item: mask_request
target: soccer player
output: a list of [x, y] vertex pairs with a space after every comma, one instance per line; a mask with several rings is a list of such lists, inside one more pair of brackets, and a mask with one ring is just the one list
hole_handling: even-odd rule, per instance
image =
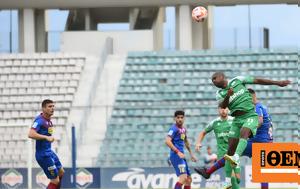
[[[243, 154], [244, 155], [249, 157], [252, 158], [252, 143], [268, 143], [273, 142], [272, 129], [273, 129], [270, 115], [269, 115], [267, 107], [258, 101], [256, 94], [254, 90], [249, 88], [248, 90], [252, 96], [252, 100], [254, 105], [255, 105], [255, 110], [258, 115], [259, 119], [259, 124], [257, 130], [256, 135], [248, 140], [247, 146]], [[268, 183], [261, 183], [261, 189], [268, 189]]]
[[183, 184], [184, 185], [184, 189], [190, 189], [192, 180], [191, 175], [184, 153], [184, 146], [186, 147], [190, 154], [191, 158], [192, 161], [196, 162], [197, 160], [195, 156], [193, 154], [191, 150], [189, 140], [188, 142], [187, 135], [186, 136], [187, 131], [185, 127], [183, 126], [185, 113], [184, 112], [179, 110], [174, 113], [174, 117], [175, 123], [173, 124], [169, 130], [168, 134], [165, 141], [166, 145], [170, 148], [170, 158], [171, 164], [172, 164], [179, 179], [175, 185], [174, 189], [181, 189]]
[[[268, 142], [266, 143], [271, 142], [273, 141], [272, 134], [272, 127], [271, 118], [267, 110], [267, 108], [258, 101], [255, 91], [252, 89], [248, 89], [252, 97], [252, 101], [255, 106], [255, 110], [259, 117], [259, 125], [255, 136], [247, 141], [247, 146], [245, 150], [242, 155], [245, 156], [252, 157], [252, 143], [257, 142], [263, 143]], [[195, 171], [201, 175], [205, 178], [208, 179], [212, 173], [221, 168], [225, 165], [225, 161], [224, 157], [217, 161], [217, 163], [216, 163], [208, 169], [204, 168], [195, 168]], [[261, 189], [268, 189], [268, 183], [261, 183]]]
[[53, 125], [50, 119], [54, 112], [54, 102], [48, 99], [44, 99], [42, 103], [42, 113], [36, 117], [31, 128], [29, 132], [28, 137], [36, 140], [36, 149], [35, 156], [38, 163], [43, 170], [46, 175], [50, 180], [50, 182], [46, 189], [59, 189], [64, 172], [64, 170], [60, 161], [56, 154], [51, 150], [51, 144], [54, 140], [53, 133]]
[[234, 118], [231, 129], [229, 135], [229, 147], [227, 153], [224, 157], [227, 160], [225, 164], [226, 173], [226, 177], [224, 185], [224, 188], [231, 188], [231, 170], [231, 165], [236, 166], [239, 164], [239, 158], [244, 151], [247, 145], [247, 140], [250, 136], [254, 136], [256, 134], [256, 130], [259, 123], [257, 114], [255, 113], [254, 106], [252, 102], [252, 98], [250, 94], [245, 85], [248, 84], [273, 85], [284, 87], [292, 83], [288, 80], [277, 81], [247, 76], [239, 76], [232, 79], [228, 81], [225, 76], [223, 72], [217, 72], [212, 75], [212, 81], [215, 86], [221, 89], [217, 92], [216, 97], [220, 105], [224, 108], [228, 107], [231, 112], [231, 114]]
[[[229, 116], [228, 115], [228, 108], [222, 108], [220, 105], [218, 109], [219, 117], [213, 120], [206, 126], [204, 130], [200, 132], [196, 142], [195, 148], [197, 152], [200, 152], [200, 148], [202, 147], [202, 142], [206, 135], [212, 131], [214, 132], [217, 142], [217, 156], [220, 160], [222, 157], [221, 162], [215, 164], [207, 170], [205, 169], [207, 168], [195, 168], [195, 171], [199, 173], [200, 172], [207, 171], [211, 173], [220, 168], [224, 166], [225, 162], [225, 159], [223, 158], [227, 151], [228, 147], [228, 138], [233, 119], [233, 117]], [[234, 189], [238, 189], [239, 185], [235, 176], [234, 174], [232, 177], [231, 175], [231, 182]], [[200, 174], [203, 176], [207, 179], [210, 177], [210, 174]], [[239, 169], [237, 169], [236, 172], [239, 173]]]

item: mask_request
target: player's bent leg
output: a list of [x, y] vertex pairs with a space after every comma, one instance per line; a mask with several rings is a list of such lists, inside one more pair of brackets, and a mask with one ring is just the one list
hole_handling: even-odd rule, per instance
[[243, 125], [240, 132], [240, 140], [235, 153], [236, 154], [239, 156], [241, 156], [246, 148], [247, 146], [247, 141], [250, 136], [255, 136], [256, 134], [257, 127], [259, 124], [259, 122], [257, 114], [253, 114], [248, 116], [243, 119], [244, 120]]
[[251, 134], [251, 130], [249, 128], [243, 127], [242, 126], [241, 133], [241, 138], [240, 138], [238, 143], [237, 148], [234, 155], [232, 156], [225, 155], [224, 158], [230, 162], [233, 166], [235, 166], [239, 165], [240, 161], [240, 157], [243, 153], [247, 146], [247, 140]]
[[191, 176], [187, 176], [186, 181], [184, 187], [184, 189], [191, 189], [191, 186], [192, 180]]
[[231, 180], [232, 172], [232, 168], [230, 162], [226, 161], [225, 164], [225, 182], [223, 184], [222, 188], [224, 189], [228, 189], [232, 187]]
[[233, 168], [233, 175], [236, 179], [237, 183], [240, 184], [240, 179], [241, 175], [240, 177], [241, 173], [240, 175], [241, 171], [241, 170], [240, 166], [236, 166], [238, 167]]
[[234, 176], [232, 176], [231, 179], [232, 189], [239, 189], [240, 187], [236, 177]]
[[231, 181], [231, 177], [228, 178], [227, 176], [225, 179], [225, 182], [223, 184], [222, 189], [231, 189], [232, 187]]
[[252, 145], [253, 141], [250, 139], [247, 140], [247, 145], [242, 155], [242, 156], [246, 156], [250, 158], [252, 158]]
[[239, 187], [240, 181], [240, 168], [235, 168], [233, 169], [234, 171], [232, 173], [231, 181], [232, 185], [232, 189], [240, 189], [240, 185]]
[[252, 135], [252, 133], [251, 129], [246, 127], [242, 127], [240, 137], [241, 135], [239, 142], [235, 153], [239, 155], [240, 156], [242, 155], [247, 146], [247, 142], [248, 138]]
[[209, 179], [211, 174], [218, 170], [219, 169], [225, 166], [225, 158], [223, 157], [220, 159], [210, 167], [207, 169], [204, 167], [198, 167], [194, 168], [195, 171], [206, 179]]
[[[239, 138], [234, 137], [230, 137], [232, 138], [229, 138], [229, 145], [228, 149], [227, 154], [224, 155], [225, 160], [229, 161], [231, 165], [232, 164], [234, 166], [238, 165], [237, 164], [236, 161], [232, 158], [234, 154], [236, 149], [239, 142]], [[238, 131], [233, 132], [235, 133]], [[238, 135], [233, 135], [236, 136]]]
[[182, 189], [182, 185], [184, 185], [186, 181], [187, 177], [187, 174], [183, 174], [179, 175], [178, 179], [179, 178], [177, 183], [175, 185], [174, 189]]
[[59, 182], [59, 178], [58, 175], [55, 179], [51, 179], [49, 184], [48, 185], [47, 189], [58, 189]]
[[234, 137], [230, 137], [228, 140], [228, 146], [227, 155], [234, 155], [236, 149], [239, 141], [239, 138]]
[[193, 169], [196, 171], [194, 172], [196, 172], [200, 175], [206, 179], [209, 179], [211, 174], [207, 173], [207, 169], [204, 167], [197, 167]]
[[224, 156], [226, 160], [227, 160], [234, 166], [235, 166], [239, 165], [240, 161], [240, 157], [243, 153], [247, 146], [247, 141], [249, 137], [252, 133], [250, 129], [246, 127], [242, 127], [240, 135], [242, 137], [239, 140], [237, 147], [237, 148], [234, 155], [232, 156]]
[[61, 167], [58, 172], [59, 178], [59, 180], [58, 189], [60, 189], [62, 181], [63, 176], [65, 172], [63, 168]]

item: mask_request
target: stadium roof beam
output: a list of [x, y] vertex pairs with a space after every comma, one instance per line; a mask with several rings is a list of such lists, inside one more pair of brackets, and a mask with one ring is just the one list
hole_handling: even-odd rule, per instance
[[7, 1], [0, 1], [0, 9], [7, 9], [30, 8], [37, 8], [44, 9], [59, 8], [64, 9], [79, 8], [87, 8], [110, 7], [134, 7], [169, 6], [176, 6], [184, 4], [187, 5], [200, 5], [198, 4], [209, 6], [207, 5], [226, 6], [231, 5], [252, 4], [299, 4], [299, 0], [225, 0], [227, 1], [221, 0], [202, 0], [201, 2], [193, 0], [184, 0], [186, 1], [178, 0], [150, 0], [152, 1], [146, 0], [100, 0], [62, 0], [64, 1], [58, 0], [43, 0], [45, 1], [37, 0], [28, 0], [24, 1], [16, 0], [11, 0]]

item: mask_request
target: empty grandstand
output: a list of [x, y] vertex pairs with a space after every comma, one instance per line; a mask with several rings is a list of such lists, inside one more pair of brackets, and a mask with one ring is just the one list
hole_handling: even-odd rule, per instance
[[67, 120], [74, 100], [74, 95], [77, 91], [81, 77], [81, 72], [86, 61], [85, 57], [78, 55], [50, 53], [45, 54], [12, 54], [0, 56], [0, 74], [1, 80], [0, 84], [1, 98], [1, 115], [0, 130], [1, 134], [6, 137], [1, 138], [1, 152], [1, 162], [0, 167], [22, 167], [26, 166], [29, 151], [26, 143], [28, 130], [33, 120], [33, 116], [37, 115], [41, 109], [40, 104], [42, 99], [50, 98], [56, 101], [56, 112], [53, 121], [56, 126], [56, 130], [55, 135], [57, 139], [54, 145], [54, 149], [58, 151], [58, 146], [63, 145], [61, 139], [65, 137]]
[[[162, 167], [167, 166], [168, 149], [164, 146], [164, 139], [168, 128], [173, 122], [173, 110], [182, 109], [186, 110], [186, 122], [188, 129], [188, 135], [193, 144], [198, 133], [208, 122], [217, 116], [215, 94], [217, 89], [211, 84], [211, 75], [216, 71], [224, 71], [228, 77], [234, 77], [240, 75], [248, 75], [276, 79], [274, 80], [289, 79], [295, 83], [287, 88], [280, 88], [273, 86], [253, 86], [257, 92], [260, 99], [269, 107], [272, 117], [275, 130], [274, 134], [275, 141], [290, 142], [297, 140], [298, 134], [298, 121], [297, 108], [293, 105], [298, 103], [297, 94], [297, 64], [299, 56], [296, 51], [268, 50], [247, 50], [243, 51], [194, 51], [184, 52], [180, 51], [164, 52], [143, 52], [129, 53], [118, 91], [113, 110], [99, 156], [99, 165], [107, 167], [139, 166], [154, 167]], [[213, 135], [204, 145], [216, 145]]]

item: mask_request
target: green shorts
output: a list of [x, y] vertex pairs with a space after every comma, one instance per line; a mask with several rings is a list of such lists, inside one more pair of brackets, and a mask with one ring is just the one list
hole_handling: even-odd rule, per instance
[[250, 129], [252, 133], [253, 136], [255, 136], [257, 128], [259, 124], [259, 122], [258, 115], [254, 112], [250, 112], [245, 114], [244, 115], [235, 117], [232, 123], [232, 125], [229, 134], [229, 138], [240, 138], [240, 131], [242, 127], [245, 127]]

